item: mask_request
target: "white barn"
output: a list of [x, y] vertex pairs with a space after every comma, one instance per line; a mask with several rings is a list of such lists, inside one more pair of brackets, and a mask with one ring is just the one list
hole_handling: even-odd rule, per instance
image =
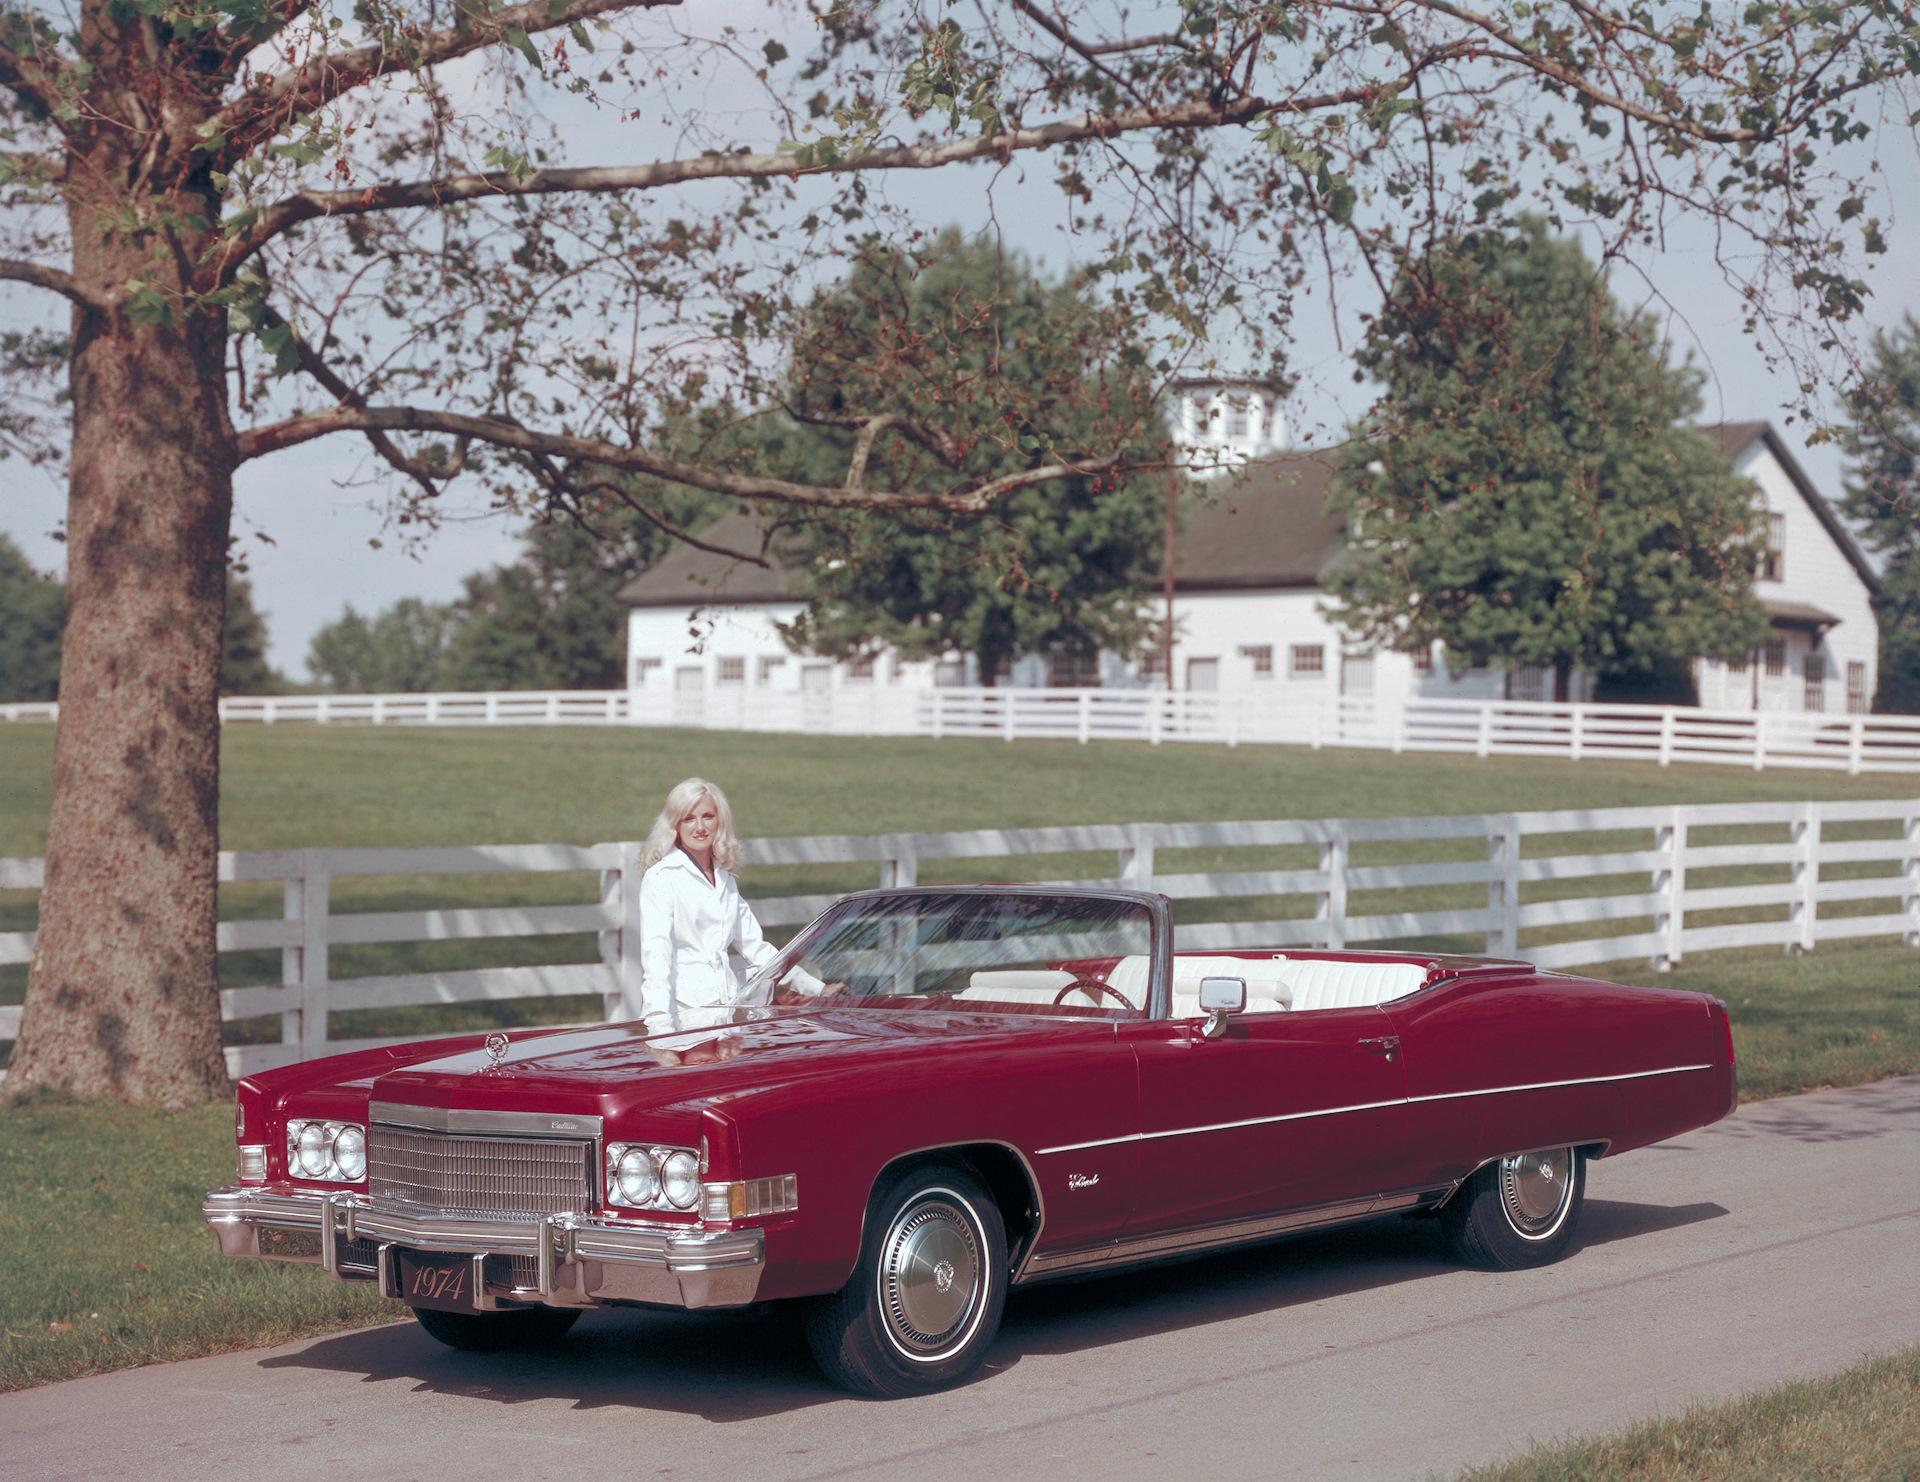
[[[1181, 688], [1213, 691], [1295, 686], [1302, 696], [1340, 693], [1390, 702], [1409, 697], [1552, 699], [1552, 673], [1536, 667], [1451, 674], [1441, 656], [1358, 651], [1329, 618], [1320, 573], [1345, 549], [1342, 523], [1325, 508], [1332, 467], [1323, 453], [1278, 451], [1278, 409], [1255, 388], [1233, 387], [1183, 395], [1176, 422], [1186, 441], [1250, 462], [1244, 479], [1220, 479], [1181, 532], [1176, 555], [1174, 681]], [[1773, 635], [1741, 665], [1704, 661], [1695, 668], [1700, 703], [1715, 708], [1842, 712], [1869, 709], [1877, 676], [1876, 579], [1858, 548], [1768, 423], [1753, 422], [1709, 428], [1738, 472], [1753, 480], [1769, 522], [1773, 548], [1756, 590], [1773, 614]], [[886, 656], [855, 664], [792, 653], [776, 628], [802, 610], [786, 574], [684, 546], [621, 589], [628, 616], [628, 686], [640, 695], [715, 690], [810, 692], [889, 686], [967, 685], [978, 678], [971, 656], [955, 654], [935, 663]], [[1104, 654], [1095, 665], [1031, 655], [1015, 664], [1009, 682], [1017, 686], [1161, 686], [1158, 653], [1143, 658]], [[727, 516], [702, 536], [716, 545], [757, 550], [760, 536], [747, 515]], [[1576, 675], [1575, 699], [1590, 697], [1591, 679]]]

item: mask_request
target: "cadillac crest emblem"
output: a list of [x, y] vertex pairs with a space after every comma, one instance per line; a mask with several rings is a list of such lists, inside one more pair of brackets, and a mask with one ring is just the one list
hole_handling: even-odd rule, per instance
[[503, 1032], [493, 1032], [486, 1037], [485, 1048], [489, 1063], [488, 1069], [496, 1068], [504, 1062], [509, 1048], [509, 1039]]

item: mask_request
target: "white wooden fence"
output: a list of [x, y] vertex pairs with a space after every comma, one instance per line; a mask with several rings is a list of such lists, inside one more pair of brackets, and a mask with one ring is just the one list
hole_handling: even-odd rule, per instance
[[[1708, 710], [1682, 707], [1415, 699], [1394, 704], [1341, 696], [1306, 697], [1285, 683], [1249, 693], [1113, 690], [912, 688], [877, 683], [816, 692], [731, 688], [697, 691], [542, 691], [233, 697], [220, 701], [221, 718], [228, 724], [607, 724], [870, 736], [993, 737], [1008, 739], [1122, 740], [1275, 743], [1500, 756], [1624, 759], [1840, 770], [1920, 773], [1920, 717]], [[56, 719], [55, 704], [0, 704], [0, 721]]]
[[[1045, 873], [1044, 857], [1111, 853], [1114, 873], [1073, 883], [1155, 889], [1179, 902], [1235, 901], [1266, 919], [1183, 921], [1176, 942], [1183, 949], [1459, 942], [1555, 969], [1643, 956], [1664, 967], [1693, 952], [1766, 944], [1803, 951], [1837, 938], [1889, 937], [1920, 947], [1920, 800], [1631, 808], [1454, 817], [1112, 825], [955, 833], [762, 839], [745, 845], [748, 867], [875, 865], [879, 885], [915, 884], [923, 863], [943, 864], [943, 878]], [[229, 1048], [233, 1074], [394, 1040], [332, 1040], [328, 1015], [350, 1010], [597, 994], [607, 1018], [630, 1017], [638, 1006], [637, 918], [639, 845], [323, 850], [222, 854], [222, 881], [282, 881], [282, 916], [220, 923], [220, 951], [280, 950], [281, 984], [221, 990], [224, 1019], [280, 1015], [280, 1042]], [[592, 871], [598, 890], [576, 904], [342, 914], [329, 908], [332, 881], [358, 877], [536, 874]], [[548, 937], [597, 932], [600, 960], [385, 976], [332, 977], [328, 949], [349, 944]], [[1191, 873], [1164, 869], [1167, 852], [1293, 848], [1303, 868]], [[819, 894], [755, 899], [756, 914], [770, 929], [804, 924], [835, 897]], [[0, 860], [0, 889], [37, 890], [44, 873], [41, 860]], [[1476, 903], [1436, 909], [1371, 893], [1467, 891]], [[0, 934], [0, 964], [30, 961], [33, 933]], [[1396, 851], [1458, 857], [1390, 864], [1367, 859]], [[17, 1035], [20, 1008], [0, 1006], [0, 1042]], [[1285, 897], [1310, 911], [1280, 915]]]

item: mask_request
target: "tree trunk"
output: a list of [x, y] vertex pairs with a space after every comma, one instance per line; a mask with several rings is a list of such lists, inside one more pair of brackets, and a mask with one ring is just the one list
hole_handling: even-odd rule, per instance
[[[226, 1095], [216, 971], [219, 731], [217, 701], [232, 494], [233, 436], [225, 401], [223, 314], [178, 298], [177, 323], [139, 326], [122, 314], [76, 311], [71, 368], [73, 447], [67, 526], [67, 603], [46, 872], [35, 952], [8, 1091], [45, 1085], [83, 1095], [178, 1106]], [[75, 278], [102, 295], [135, 278], [177, 291], [206, 244], [180, 229], [103, 234], [101, 201], [78, 201], [72, 209]]]
[[1565, 704], [1570, 702], [1571, 666], [1568, 662], [1562, 661], [1555, 665], [1554, 692], [1553, 698], [1555, 703]]

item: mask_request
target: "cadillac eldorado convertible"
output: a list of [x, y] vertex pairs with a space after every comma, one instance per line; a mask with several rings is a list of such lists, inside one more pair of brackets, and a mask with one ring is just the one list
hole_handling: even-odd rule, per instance
[[1728, 1013], [1713, 997], [1553, 975], [1518, 961], [1400, 952], [1242, 950], [1176, 954], [1166, 899], [1125, 891], [988, 886], [882, 890], [839, 900], [754, 978], [728, 1024], [651, 1036], [642, 1023], [462, 1036], [310, 1061], [243, 1079], [238, 1090], [238, 1179], [203, 1205], [225, 1255], [313, 1262], [335, 1279], [373, 1282], [445, 1344], [489, 1349], [557, 1339], [585, 1308], [623, 1304], [705, 1309], [802, 1302], [810, 1345], [829, 1378], [869, 1396], [907, 1395], [958, 1381], [983, 1360], [1011, 1288], [1400, 1213], [1436, 1216], [1458, 1259], [1495, 1270], [1541, 1265], [1566, 1254], [1576, 1237], [1587, 1164], [1703, 1126], [1731, 1111], [1737, 1096]]

